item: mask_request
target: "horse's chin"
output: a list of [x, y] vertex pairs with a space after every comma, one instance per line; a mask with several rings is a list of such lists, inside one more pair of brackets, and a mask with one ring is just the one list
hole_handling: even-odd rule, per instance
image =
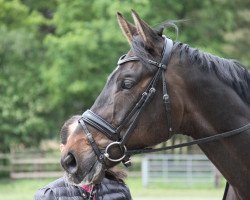
[[102, 180], [103, 179], [105, 174], [104, 167], [100, 162], [96, 162], [89, 172], [85, 177], [83, 177], [79, 174], [78, 173], [74, 174], [70, 174], [66, 173], [66, 181], [70, 184], [74, 185], [79, 186], [94, 184], [99, 184]]

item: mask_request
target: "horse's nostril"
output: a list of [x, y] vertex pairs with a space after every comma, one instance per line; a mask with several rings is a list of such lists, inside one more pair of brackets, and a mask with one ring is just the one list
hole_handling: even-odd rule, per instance
[[77, 163], [75, 158], [73, 154], [69, 153], [67, 156], [61, 159], [61, 164], [64, 169], [69, 173], [72, 174], [76, 173], [77, 169]]

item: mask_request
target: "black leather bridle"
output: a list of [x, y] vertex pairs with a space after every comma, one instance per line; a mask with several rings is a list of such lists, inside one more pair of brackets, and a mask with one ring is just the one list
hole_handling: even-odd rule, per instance
[[[237, 129], [212, 136], [207, 137], [189, 142], [177, 145], [169, 146], [163, 148], [153, 149], [150, 148], [134, 150], [127, 150], [125, 145], [132, 133], [136, 126], [140, 116], [145, 108], [152, 100], [156, 92], [156, 86], [160, 79], [162, 80], [163, 99], [164, 105], [166, 111], [168, 128], [170, 129], [168, 131], [169, 135], [172, 131], [171, 113], [170, 102], [167, 86], [167, 81], [165, 75], [170, 58], [172, 50], [173, 45], [173, 41], [167, 37], [163, 36], [164, 40], [164, 47], [161, 61], [157, 62], [149, 59], [147, 62], [158, 69], [146, 89], [142, 94], [141, 97], [131, 110], [126, 116], [122, 122], [118, 127], [115, 127], [101, 117], [90, 110], [88, 110], [82, 114], [82, 117], [78, 120], [84, 130], [88, 140], [92, 147], [99, 161], [105, 165], [105, 158], [112, 162], [118, 162], [122, 161], [125, 166], [130, 165], [129, 156], [136, 154], [153, 152], [171, 149], [198, 144], [204, 143], [216, 140], [234, 135], [242, 132], [250, 128], [250, 123]], [[91, 126], [98, 130], [105, 135], [111, 140], [114, 141], [108, 145], [104, 151], [100, 150], [95, 141], [92, 135], [87, 128], [86, 124]], [[133, 61], [139, 61], [139, 58], [135, 56], [131, 57], [126, 57], [128, 56], [124, 55], [118, 60], [118, 65]], [[110, 149], [119, 147], [121, 154], [120, 158], [112, 158], [109, 153]], [[129, 125], [128, 128], [123, 136], [120, 134], [126, 125]]]
[[[117, 127], [112, 126], [111, 124], [90, 110], [88, 110], [82, 114], [82, 116], [79, 122], [83, 128], [86, 134], [90, 144], [92, 145], [93, 149], [99, 160], [104, 164], [104, 157], [113, 162], [119, 162], [124, 160], [127, 154], [127, 150], [125, 145], [127, 141], [135, 127], [140, 115], [146, 106], [146, 105], [150, 103], [155, 94], [156, 90], [155, 87], [158, 82], [162, 77], [163, 93], [163, 100], [165, 105], [167, 116], [167, 121], [170, 133], [172, 131], [170, 113], [170, 104], [169, 97], [167, 89], [167, 82], [165, 76], [165, 72], [167, 68], [173, 45], [173, 41], [163, 35], [164, 39], [164, 47], [162, 55], [162, 59], [159, 63], [153, 60], [148, 60], [149, 63], [154, 66], [157, 67], [157, 71], [144, 92], [142, 93], [141, 97], [119, 126]], [[91, 134], [88, 130], [85, 123], [89, 124], [104, 134], [110, 139], [115, 142], [110, 143], [106, 148], [104, 153], [100, 151]], [[109, 149], [118, 146], [123, 154], [120, 158], [111, 158], [109, 155]], [[118, 61], [118, 65], [133, 61], [139, 61], [139, 58], [135, 56], [131, 57], [127, 57], [124, 54]], [[130, 125], [123, 137], [119, 134], [123, 129], [130, 121]], [[133, 121], [131, 122], [131, 118]]]

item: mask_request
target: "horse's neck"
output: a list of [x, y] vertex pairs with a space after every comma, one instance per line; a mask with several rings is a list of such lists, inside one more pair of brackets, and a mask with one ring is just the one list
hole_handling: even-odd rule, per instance
[[234, 188], [238, 191], [241, 196], [246, 197], [242, 199], [250, 199], [250, 189], [249, 191], [250, 185], [250, 153], [249, 148], [250, 136], [250, 132], [249, 130], [237, 135], [230, 138], [222, 139], [219, 141], [212, 142], [200, 145], [200, 147], [207, 156], [219, 170]]
[[[230, 87], [226, 87], [220, 80], [212, 76], [210, 77], [205, 76], [205, 80], [201, 83], [207, 87], [205, 89], [201, 90], [199, 82], [187, 82], [187, 87], [191, 89], [182, 94], [185, 100], [185, 108], [182, 123], [180, 129], [183, 133], [191, 136], [196, 139], [214, 135], [223, 132], [239, 128], [246, 124], [250, 123], [250, 106], [241, 99]], [[235, 188], [244, 199], [250, 199], [250, 153], [249, 149], [250, 141], [250, 129], [237, 135], [211, 142], [199, 145], [202, 150], [234, 188]]]
[[[250, 129], [237, 135], [211, 142], [199, 145], [202, 150], [234, 188], [237, 193], [244, 197], [243, 199], [250, 199], [250, 153], [249, 149], [250, 139]], [[184, 129], [185, 130], [190, 133], [191, 136], [196, 139], [218, 134], [222, 132], [221, 130], [227, 131], [239, 128], [245, 124], [250, 123], [250, 119], [248, 119], [248, 113], [244, 113], [244, 115], [230, 115], [230, 120], [226, 118], [229, 116], [220, 116], [214, 123], [208, 121], [209, 117], [205, 118], [203, 113], [198, 111], [187, 118]], [[226, 113], [229, 115], [229, 109]]]

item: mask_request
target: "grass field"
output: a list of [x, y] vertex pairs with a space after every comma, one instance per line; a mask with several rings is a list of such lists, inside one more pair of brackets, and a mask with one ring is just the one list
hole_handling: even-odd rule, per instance
[[[223, 187], [216, 189], [210, 184], [206, 184], [192, 185], [189, 186], [184, 184], [153, 184], [146, 188], [142, 188], [141, 180], [137, 178], [129, 178], [126, 182], [130, 189], [134, 200], [199, 200], [221, 200], [223, 195]], [[51, 179], [32, 180], [19, 180], [15, 181], [8, 179], [0, 179], [0, 200], [32, 200], [34, 195], [35, 191], [52, 181]]]

